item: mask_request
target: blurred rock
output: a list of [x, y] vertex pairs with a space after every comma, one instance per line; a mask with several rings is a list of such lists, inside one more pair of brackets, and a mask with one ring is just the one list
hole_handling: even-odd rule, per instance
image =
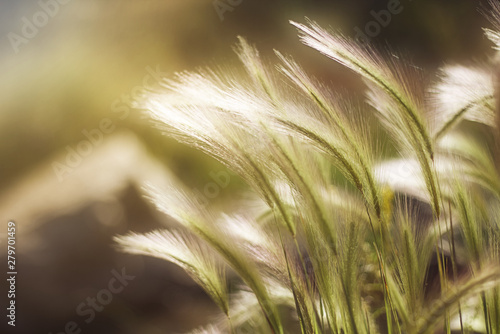
[[[185, 332], [206, 322], [208, 317], [216, 315], [218, 310], [200, 288], [179, 268], [164, 261], [119, 253], [113, 248], [112, 236], [130, 231], [145, 232], [170, 223], [147, 202], [139, 188], [147, 181], [157, 185], [167, 181], [165, 169], [148, 155], [138, 139], [130, 133], [121, 133], [107, 139], [88, 156], [60, 183], [54, 174], [50, 162], [41, 166], [19, 183], [3, 192], [0, 203], [2, 221], [15, 220], [17, 225], [16, 259], [17, 263], [17, 317], [16, 328], [8, 327], [4, 320], [0, 325], [1, 333], [60, 333], [68, 322], [73, 321], [86, 333], [162, 333]], [[87, 303], [87, 298], [95, 298], [102, 289], [106, 289], [113, 276], [113, 269], [119, 272], [123, 269], [127, 274], [135, 277], [121, 292], [113, 295], [112, 301], [96, 314], [95, 319], [86, 323], [90, 316], [77, 311], [80, 303]], [[61, 152], [54, 160], [63, 161], [65, 152]], [[0, 284], [2, 291], [7, 291], [6, 280]], [[2, 258], [8, 257], [2, 249]], [[6, 229], [1, 234], [4, 241]]]

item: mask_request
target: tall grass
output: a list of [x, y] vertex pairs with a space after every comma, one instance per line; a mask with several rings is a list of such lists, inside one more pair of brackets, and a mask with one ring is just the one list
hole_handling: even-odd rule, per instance
[[[274, 68], [261, 59], [257, 50], [241, 38], [235, 49], [246, 70], [246, 78], [210, 70], [180, 74], [164, 83], [164, 90], [151, 94], [144, 106], [159, 127], [172, 137], [217, 159], [245, 180], [259, 199], [251, 208], [242, 207], [234, 212], [220, 213], [195, 201], [194, 194], [173, 179], [170, 189], [148, 188], [151, 198], [158, 208], [179, 222], [179, 228], [117, 237], [116, 242], [127, 252], [163, 258], [184, 268], [205, 290], [219, 308], [222, 316], [207, 327], [192, 333], [464, 333], [500, 333], [500, 194], [498, 125], [500, 118], [496, 77], [498, 63], [494, 61], [474, 67], [445, 66], [428, 90], [420, 88], [421, 76], [415, 68], [393, 57], [389, 60], [371, 48], [358, 45], [347, 37], [324, 30], [313, 22], [302, 24], [292, 22], [304, 43], [362, 76], [368, 85], [368, 97], [364, 112], [375, 112], [381, 131], [373, 131], [363, 120], [359, 105], [346, 101], [313, 78], [293, 59], [276, 51], [278, 63]], [[500, 30], [500, 4], [492, 0], [490, 17], [496, 29]], [[394, 147], [399, 156], [388, 157], [372, 143], [382, 143]], [[499, 50], [500, 33], [486, 28], [486, 34]], [[480, 123], [481, 132], [471, 130], [470, 122]]]

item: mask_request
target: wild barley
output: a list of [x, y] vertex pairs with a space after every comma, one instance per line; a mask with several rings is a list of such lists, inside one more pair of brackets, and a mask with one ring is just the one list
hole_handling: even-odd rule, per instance
[[[165, 80], [163, 90], [150, 95], [143, 106], [168, 135], [217, 159], [247, 182], [258, 197], [251, 210], [244, 207], [230, 213], [219, 213], [196, 202], [192, 193], [174, 179], [169, 189], [149, 188], [150, 196], [159, 209], [180, 222], [179, 229], [116, 237], [118, 244], [127, 252], [164, 258], [184, 268], [203, 288], [221, 310], [226, 319], [214, 319], [215, 323], [192, 333], [290, 333], [296, 328], [302, 333], [403, 333], [500, 332], [500, 163], [498, 127], [500, 119], [495, 61], [473, 67], [445, 66], [427, 91], [419, 86], [421, 72], [396, 57], [385, 57], [366, 45], [358, 45], [348, 37], [331, 33], [309, 20], [306, 24], [292, 22], [304, 43], [362, 76], [368, 87], [366, 110], [376, 114], [389, 140], [375, 136], [352, 110], [360, 107], [333, 94], [291, 58], [275, 51], [279, 62], [275, 71], [259, 55], [258, 51], [241, 37], [235, 49], [247, 72], [245, 77], [210, 70], [178, 74], [175, 79]], [[496, 30], [484, 29], [496, 50], [500, 48], [500, 3], [491, 0], [490, 18]], [[394, 147], [399, 156], [390, 158], [372, 144], [382, 142]], [[470, 130], [470, 122], [481, 123], [481, 134]], [[240, 290], [228, 294], [228, 279]]]

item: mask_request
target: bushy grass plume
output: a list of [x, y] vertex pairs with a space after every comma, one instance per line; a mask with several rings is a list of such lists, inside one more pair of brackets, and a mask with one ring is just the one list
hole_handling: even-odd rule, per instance
[[[241, 37], [235, 49], [245, 69], [245, 75], [211, 69], [181, 73], [163, 82], [163, 89], [150, 94], [142, 106], [166, 134], [217, 159], [244, 179], [258, 199], [249, 207], [242, 206], [232, 212], [217, 212], [196, 202], [194, 195], [174, 179], [168, 188], [149, 187], [150, 197], [160, 210], [179, 222], [180, 228], [116, 237], [119, 247], [127, 252], [163, 258], [184, 268], [218, 305], [224, 315], [209, 326], [192, 333], [407, 333], [498, 333], [500, 329], [500, 140], [498, 135], [500, 120], [497, 80], [498, 64], [494, 59], [471, 67], [445, 65], [429, 88], [423, 87], [422, 73], [399, 57], [388, 57], [368, 45], [359, 45], [348, 37], [328, 31], [311, 21], [304, 24], [292, 22], [304, 43], [362, 76], [367, 85], [367, 104], [362, 106], [346, 100], [312, 77], [291, 57], [276, 51], [277, 62], [274, 66], [260, 56], [256, 48]], [[493, 24], [493, 29], [485, 29], [485, 34], [494, 43], [493, 50], [500, 50], [500, 3], [492, 0], [487, 15]], [[378, 123], [372, 126], [363, 125], [363, 115], [369, 112], [376, 113]], [[387, 156], [379, 145], [391, 145], [398, 156]], [[471, 123], [480, 123], [481, 132], [471, 130]], [[379, 126], [382, 131], [370, 131], [373, 126]]]

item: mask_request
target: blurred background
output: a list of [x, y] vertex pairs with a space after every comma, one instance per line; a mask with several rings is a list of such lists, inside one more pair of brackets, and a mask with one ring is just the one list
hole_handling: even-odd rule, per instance
[[[173, 265], [159, 260], [122, 254], [114, 249], [112, 236], [130, 231], [145, 232], [172, 223], [145, 200], [141, 188], [146, 182], [162, 184], [171, 173], [197, 192], [202, 200], [223, 208], [246, 189], [244, 184], [231, 173], [229, 184], [213, 189], [213, 174], [227, 172], [220, 164], [163, 136], [142, 112], [131, 106], [145, 88], [155, 88], [162, 77], [173, 76], [175, 72], [211, 66], [231, 70], [239, 65], [232, 48], [239, 35], [246, 37], [270, 63], [274, 62], [273, 49], [292, 55], [311, 73], [331, 87], [355, 99], [362, 99], [362, 83], [356, 75], [301, 44], [288, 20], [305, 21], [305, 17], [354, 37], [365, 34], [376, 47], [389, 46], [405, 55], [405, 60], [425, 69], [425, 77], [431, 80], [437, 68], [445, 63], [471, 63], [484, 61], [493, 55], [481, 29], [490, 25], [478, 10], [487, 1], [467, 0], [349, 0], [274, 0], [69, 0], [11, 1], [1, 0], [0, 5], [0, 260], [6, 278], [7, 221], [14, 220], [17, 226], [16, 328], [6, 325], [7, 279], [0, 281], [0, 333], [64, 333], [68, 323], [74, 322], [83, 333], [132, 334], [185, 333], [213, 319], [218, 313], [214, 304], [187, 276]], [[106, 289], [114, 274], [123, 270], [133, 279], [90, 319], [77, 313], [77, 308]], [[391, 16], [390, 22], [376, 23], [375, 15], [398, 1], [398, 13]]]

